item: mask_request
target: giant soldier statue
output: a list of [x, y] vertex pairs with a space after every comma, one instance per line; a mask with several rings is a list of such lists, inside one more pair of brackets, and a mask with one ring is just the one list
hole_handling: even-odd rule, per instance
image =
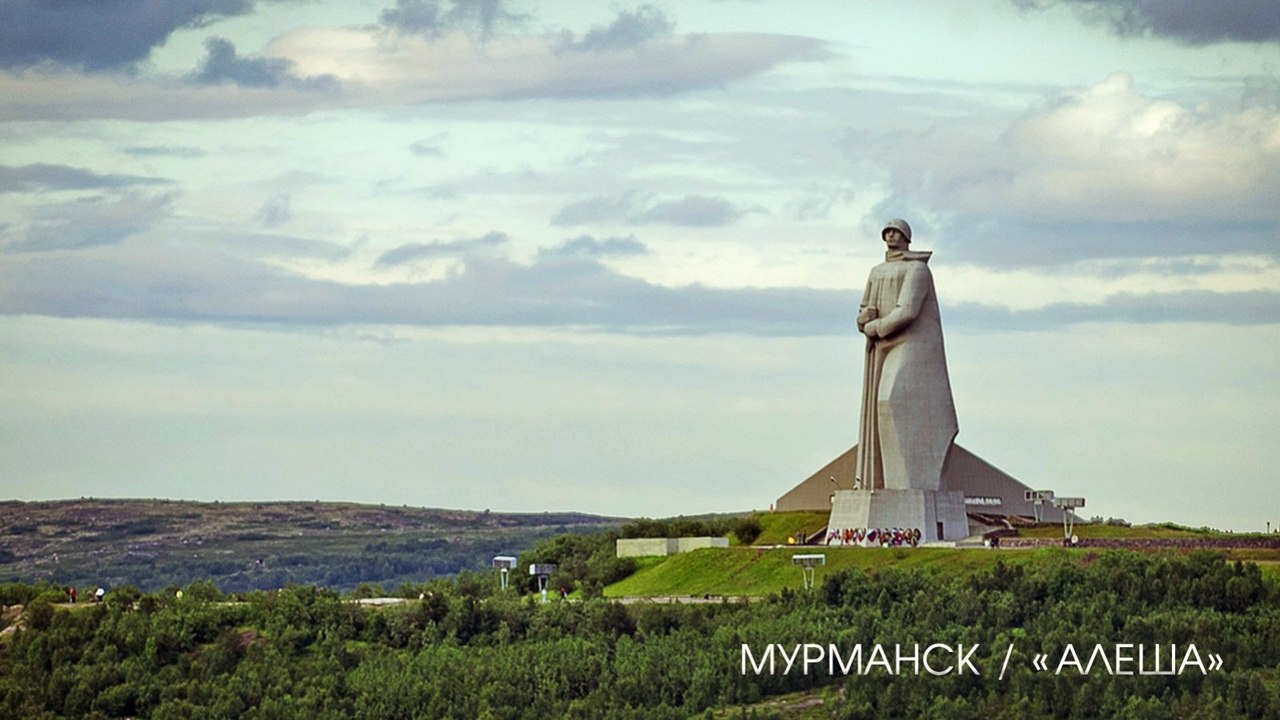
[[[948, 374], [937, 298], [929, 265], [930, 253], [909, 250], [913, 232], [906, 221], [895, 218], [884, 225], [880, 236], [886, 246], [885, 261], [872, 267], [857, 315], [856, 326], [865, 339], [864, 376], [858, 442], [779, 499], [779, 510], [817, 510], [831, 506], [825, 542], [837, 545], [880, 545], [958, 542], [984, 531], [989, 515], [1040, 515], [1032, 497], [1046, 491], [1035, 491], [954, 442], [959, 429]], [[1058, 518], [1069, 518], [1070, 509], [1055, 509]]]
[[855, 476], [857, 487], [868, 490], [887, 489], [939, 491], [943, 465], [958, 429], [947, 371], [939, 311], [928, 263], [931, 253], [910, 251], [911, 229], [907, 222], [896, 218], [888, 222], [880, 234], [887, 247], [885, 261], [871, 269], [857, 317], [857, 326], [866, 338], [860, 436]]

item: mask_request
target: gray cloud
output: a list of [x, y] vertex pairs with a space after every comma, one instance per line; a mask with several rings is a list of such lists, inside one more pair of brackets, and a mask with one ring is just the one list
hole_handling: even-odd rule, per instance
[[452, 6], [446, 15], [446, 21], [464, 29], [478, 32], [483, 38], [487, 38], [499, 28], [519, 23], [526, 16], [510, 12], [503, 7], [506, 3], [502, 0], [453, 0]]
[[645, 255], [651, 252], [647, 246], [633, 235], [622, 237], [610, 237], [598, 239], [590, 235], [582, 235], [565, 241], [559, 245], [553, 247], [540, 249], [537, 255], [541, 258], [571, 258], [612, 257]]
[[[351, 285], [296, 276], [276, 268], [202, 246], [94, 247], [77, 253], [15, 255], [0, 267], [0, 313], [124, 318], [163, 322], [217, 322], [299, 326], [375, 324], [574, 327], [645, 334], [849, 335], [858, 298], [853, 292], [796, 288], [710, 288], [703, 286], [663, 287], [617, 273], [589, 259], [560, 258], [523, 265], [503, 259], [470, 257], [456, 273], [435, 282]], [[1067, 303], [1020, 311], [971, 303], [944, 307], [944, 324], [949, 330], [1038, 329], [1081, 323], [1161, 323], [1280, 324], [1280, 293], [1269, 291], [1218, 293], [1200, 291], [1145, 295], [1114, 295], [1097, 304]]]
[[220, 252], [230, 251], [243, 256], [255, 258], [265, 257], [276, 258], [310, 258], [328, 260], [339, 260], [351, 256], [351, 248], [332, 242], [272, 233], [234, 232], [219, 232], [210, 234], [192, 235], [193, 239], [207, 247]]
[[[1203, 274], [1205, 266], [1197, 262], [1172, 262], [1179, 258], [1241, 254], [1280, 258], [1280, 218], [1221, 218], [1208, 213], [1185, 217], [1123, 219], [1091, 214], [1082, 209], [1076, 218], [1040, 217], [1035, 212], [1011, 206], [987, 212], [971, 208], [959, 209], [935, 186], [927, 189], [902, 180], [896, 192], [874, 206], [868, 216], [876, 219], [860, 227], [856, 235], [874, 243], [879, 227], [875, 224], [893, 216], [909, 219], [914, 231], [913, 247], [935, 251], [948, 262], [960, 262], [989, 267], [1007, 268], [1070, 269], [1091, 261], [1160, 261], [1162, 273], [1170, 275]], [[1088, 272], [1122, 273], [1132, 271], [1121, 264], [1104, 271], [1090, 265]]]
[[385, 267], [401, 265], [424, 259], [432, 259], [444, 257], [459, 257], [502, 246], [509, 242], [509, 238], [505, 233], [491, 232], [477, 238], [453, 241], [426, 243], [412, 243], [401, 245], [382, 254], [376, 261], [376, 265]]
[[170, 181], [160, 178], [115, 174], [99, 174], [89, 170], [64, 165], [42, 164], [30, 164], [21, 166], [0, 165], [0, 193], [36, 192], [54, 190], [116, 188], [137, 185], [164, 184]]
[[676, 199], [656, 201], [642, 197], [633, 190], [616, 197], [595, 197], [573, 202], [563, 207], [551, 220], [554, 226], [573, 226], [601, 222], [621, 222], [634, 225], [658, 224], [697, 227], [723, 226], [732, 223], [743, 215], [744, 211], [723, 198], [692, 194]]
[[409, 146], [410, 152], [416, 156], [421, 157], [431, 157], [440, 158], [444, 157], [444, 151], [437, 145], [431, 145], [419, 142], [415, 142]]
[[665, 288], [614, 273], [590, 260], [561, 260], [524, 266], [504, 260], [472, 258], [450, 278], [428, 283], [356, 286], [292, 276], [274, 268], [206, 250], [167, 246], [145, 250], [124, 246], [68, 255], [27, 255], [0, 266], [0, 314], [125, 318], [169, 322], [220, 322], [318, 326], [353, 324], [465, 325], [583, 327], [657, 334], [743, 333], [761, 335], [803, 335], [847, 332], [856, 298], [850, 293], [804, 289], [713, 289], [700, 286]]
[[204, 151], [198, 148], [183, 146], [128, 146], [120, 149], [124, 154], [134, 157], [162, 157], [166, 156], [186, 158], [196, 158], [205, 156]]
[[[887, 201], [878, 215], [882, 217], [901, 216], [921, 219], [912, 221], [919, 248], [936, 250], [954, 260], [995, 267], [1033, 267], [1064, 266], [1088, 260], [1113, 260], [1241, 253], [1280, 257], [1280, 221], [1232, 221], [1207, 218], [1182, 220], [1121, 222], [1083, 218], [1073, 221], [1039, 221], [1013, 216], [997, 217], [955, 213], [930, 221], [924, 207], [899, 196], [900, 202]], [[920, 208], [918, 214], [910, 208]]]
[[614, 21], [607, 26], [595, 26], [579, 40], [571, 31], [564, 30], [554, 46], [555, 52], [603, 52], [627, 49], [643, 45], [654, 39], [672, 34], [675, 24], [662, 11], [651, 5], [645, 4], [632, 11], [622, 11]]
[[210, 85], [230, 82], [242, 87], [267, 88], [287, 87], [315, 90], [334, 90], [340, 85], [338, 79], [330, 74], [302, 78], [293, 73], [294, 62], [283, 58], [243, 57], [238, 55], [233, 43], [221, 37], [209, 37], [205, 42], [207, 53], [198, 70], [186, 76], [188, 82], [200, 85]]
[[290, 195], [280, 193], [268, 198], [258, 212], [257, 217], [266, 227], [276, 227], [289, 221], [292, 217], [290, 206]]
[[444, 158], [444, 153], [441, 143], [447, 135], [447, 133], [441, 133], [434, 136], [410, 144], [409, 149], [412, 154], [419, 157], [425, 157]]
[[1041, 10], [1056, 5], [1071, 6], [1085, 22], [1107, 25], [1112, 32], [1122, 37], [1151, 35], [1173, 39], [1184, 44], [1203, 45], [1229, 41], [1259, 43], [1280, 41], [1280, 4], [1263, 0], [1214, 0], [1208, 3], [1201, 0], [1012, 0], [1014, 5], [1023, 9]]
[[687, 195], [679, 199], [660, 202], [630, 218], [631, 222], [638, 224], [663, 224], [700, 227], [721, 226], [732, 223], [744, 214], [744, 212], [725, 199], [700, 195]]
[[406, 33], [436, 36], [443, 33], [440, 3], [421, 0], [397, 0], [395, 7], [384, 9], [380, 15], [380, 24]]
[[384, 9], [380, 14], [379, 21], [383, 26], [403, 33], [418, 35], [434, 39], [456, 30], [474, 33], [486, 40], [501, 27], [518, 23], [525, 16], [507, 11], [504, 0], [453, 0], [446, 4], [433, 0], [397, 0], [395, 7]]
[[188, 76], [189, 81], [199, 84], [216, 84], [224, 82], [231, 82], [244, 87], [278, 87], [284, 79], [289, 76], [292, 63], [288, 59], [272, 58], [247, 58], [238, 56], [233, 43], [221, 37], [212, 37], [205, 40], [207, 55], [203, 61], [199, 70]]
[[1168, 293], [1111, 295], [1098, 304], [1076, 303], [1056, 303], [1037, 309], [1013, 311], [1006, 308], [966, 303], [944, 310], [944, 322], [959, 328], [997, 328], [1001, 330], [1038, 330], [1082, 323], [1118, 323], [1147, 324], [1193, 322], [1233, 325], [1280, 324], [1280, 292], [1270, 291], [1214, 292], [1198, 290]]
[[26, 253], [54, 250], [79, 250], [107, 245], [114, 245], [147, 230], [159, 220], [169, 215], [176, 193], [147, 197], [133, 193], [127, 193], [112, 199], [100, 196], [82, 199], [50, 208], [43, 213], [46, 219], [39, 219], [31, 223], [23, 237], [4, 246], [5, 252]]
[[562, 226], [572, 226], [605, 221], [621, 221], [630, 214], [637, 201], [635, 191], [630, 191], [618, 197], [596, 197], [575, 201], [563, 207], [551, 220], [553, 225]]
[[47, 62], [93, 70], [102, 70], [126, 67], [147, 58], [153, 48], [163, 44], [172, 32], [180, 28], [199, 27], [220, 18], [249, 13], [253, 7], [253, 0], [165, 0], [161, 2], [139, 2], [135, 0], [83, 0], [76, 2], [44, 0], [8, 0], [0, 5], [0, 68], [23, 68]]

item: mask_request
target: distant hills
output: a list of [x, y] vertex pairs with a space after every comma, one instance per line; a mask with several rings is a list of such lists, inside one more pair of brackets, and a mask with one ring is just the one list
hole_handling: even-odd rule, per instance
[[0, 501], [0, 582], [33, 582], [47, 580], [59, 586], [113, 587], [127, 583], [147, 592], [209, 579], [225, 591], [279, 588], [291, 583], [320, 585], [347, 592], [363, 582], [391, 590], [400, 585], [487, 567], [494, 554], [519, 554], [541, 539], [556, 535], [618, 529], [626, 519], [574, 513], [518, 514], [329, 502], [212, 502], [92, 499], [39, 502]]

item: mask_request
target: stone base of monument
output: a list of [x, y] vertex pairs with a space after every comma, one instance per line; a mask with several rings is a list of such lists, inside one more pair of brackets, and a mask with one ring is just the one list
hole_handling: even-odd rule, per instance
[[961, 540], [969, 535], [969, 527], [963, 491], [896, 490], [880, 489], [876, 490], [837, 490], [833, 497], [826, 541], [829, 545], [894, 546]]

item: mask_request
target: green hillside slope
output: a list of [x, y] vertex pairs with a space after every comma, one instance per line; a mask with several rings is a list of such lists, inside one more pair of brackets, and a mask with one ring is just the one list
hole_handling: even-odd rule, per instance
[[1034, 562], [1044, 564], [1079, 555], [1087, 551], [1049, 548], [1026, 551], [997, 551], [944, 548], [803, 548], [753, 548], [705, 549], [669, 557], [661, 562], [643, 567], [632, 576], [605, 588], [606, 597], [698, 596], [708, 594], [715, 596], [761, 596], [802, 585], [802, 572], [791, 560], [793, 555], [818, 552], [826, 555], [826, 565], [815, 570], [819, 584], [825, 575], [842, 569], [855, 568], [872, 571], [887, 567], [920, 568], [955, 573], [993, 567], [998, 559], [1008, 563]]
[[542, 539], [567, 533], [596, 532], [619, 527], [624, 520], [576, 513], [518, 514], [329, 502], [205, 503], [184, 501], [83, 499], [51, 502], [0, 502], [0, 582], [50, 582], [81, 587], [133, 585], [145, 591], [210, 579], [225, 591], [279, 588], [291, 583], [312, 584], [347, 591], [361, 583], [380, 584], [388, 588], [488, 566], [494, 554], [518, 554]]

